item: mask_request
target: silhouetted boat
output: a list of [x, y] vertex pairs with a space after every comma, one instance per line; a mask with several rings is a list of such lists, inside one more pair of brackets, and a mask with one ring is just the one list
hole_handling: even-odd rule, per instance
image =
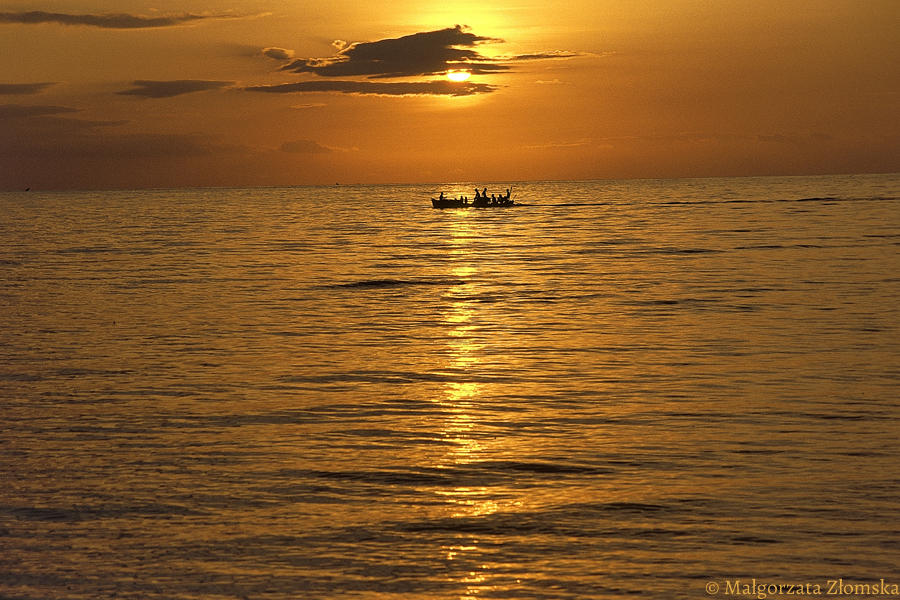
[[432, 198], [433, 208], [439, 209], [450, 208], [467, 208], [471, 207], [478, 208], [507, 207], [516, 205], [514, 201], [511, 197], [503, 196], [496, 198], [486, 198], [480, 196], [470, 201], [462, 198]]

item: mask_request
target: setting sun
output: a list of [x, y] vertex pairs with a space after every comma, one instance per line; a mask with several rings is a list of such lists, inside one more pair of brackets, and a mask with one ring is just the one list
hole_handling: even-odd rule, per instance
[[447, 73], [447, 78], [453, 81], [459, 82], [467, 80], [471, 76], [471, 72], [464, 70], [452, 70]]

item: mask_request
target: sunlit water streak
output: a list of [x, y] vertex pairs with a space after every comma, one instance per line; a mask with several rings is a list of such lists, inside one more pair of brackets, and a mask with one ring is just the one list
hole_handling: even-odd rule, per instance
[[[900, 473], [897, 436], [900, 381], [900, 176], [526, 183], [513, 186], [518, 208], [433, 210], [424, 186], [382, 186], [0, 194], [0, 595], [4, 598], [602, 598], [637, 594], [653, 598], [703, 598], [707, 582], [751, 580], [826, 585], [827, 580], [900, 582]], [[445, 195], [473, 194], [475, 184], [444, 187]]]

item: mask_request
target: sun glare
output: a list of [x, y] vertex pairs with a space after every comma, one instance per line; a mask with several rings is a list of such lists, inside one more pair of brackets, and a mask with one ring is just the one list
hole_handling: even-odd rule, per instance
[[447, 73], [447, 78], [452, 81], [459, 82], [467, 80], [471, 76], [471, 72], [464, 70], [452, 70]]

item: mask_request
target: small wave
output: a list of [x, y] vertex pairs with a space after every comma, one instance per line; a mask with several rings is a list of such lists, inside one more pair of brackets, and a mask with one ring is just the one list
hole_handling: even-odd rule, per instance
[[563, 203], [543, 205], [543, 207], [549, 208], [564, 207], [572, 207], [595, 206], [606, 206], [612, 204], [607, 202], [574, 202], [572, 203]]
[[367, 384], [382, 384], [393, 385], [423, 383], [495, 383], [516, 381], [517, 376], [505, 377], [493, 374], [474, 374], [464, 370], [457, 370], [449, 369], [431, 372], [379, 371], [355, 371], [315, 375], [297, 374], [279, 376], [279, 381], [286, 384], [311, 385], [346, 385], [362, 383]]
[[522, 472], [538, 474], [552, 474], [595, 475], [609, 473], [611, 469], [579, 465], [560, 462], [554, 463], [548, 462], [500, 461], [485, 461], [473, 464], [471, 468], [479, 471], [483, 470], [494, 471], [498, 473], [507, 472]]
[[463, 285], [468, 283], [467, 281], [458, 279], [389, 279], [377, 279], [363, 280], [331, 285], [325, 287], [336, 289], [381, 289], [394, 288], [408, 286], [424, 286]]
[[626, 502], [614, 502], [606, 503], [600, 507], [604, 510], [613, 511], [648, 512], [655, 512], [669, 509], [670, 508], [664, 505], [633, 502]]
[[766, 538], [746, 535], [744, 536], [735, 536], [730, 538], [733, 543], [740, 544], [776, 544], [781, 543], [781, 541], [773, 538]]
[[649, 248], [637, 253], [648, 254], [679, 255], [710, 254], [715, 254], [725, 252], [721, 250], [709, 248], [688, 248], [666, 247], [657, 247], [655, 248]]
[[46, 378], [42, 376], [22, 373], [0, 372], [0, 381], [8, 381], [35, 382], [42, 381]]

